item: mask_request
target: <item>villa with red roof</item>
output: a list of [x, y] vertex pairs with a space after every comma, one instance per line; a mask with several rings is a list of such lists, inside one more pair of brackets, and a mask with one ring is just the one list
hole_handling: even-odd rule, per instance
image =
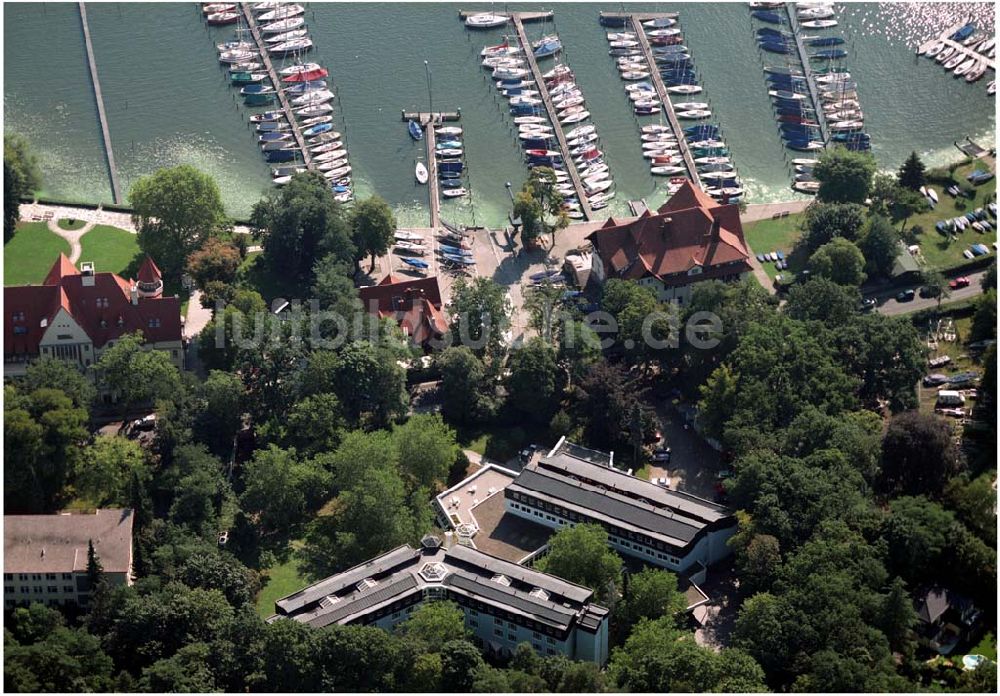
[[694, 282], [714, 279], [728, 281], [739, 280], [751, 271], [748, 248], [746, 244], [737, 204], [720, 204], [687, 180], [674, 195], [654, 214], [647, 211], [637, 218], [628, 222], [619, 222], [612, 218], [588, 237], [594, 246], [593, 273], [600, 282], [613, 278], [631, 280], [654, 289], [659, 299], [688, 304]]
[[141, 266], [135, 280], [126, 280], [112, 272], [96, 272], [93, 263], [83, 262], [79, 270], [61, 253], [41, 285], [4, 287], [4, 337], [5, 377], [23, 374], [28, 363], [41, 357], [53, 357], [73, 364], [83, 371], [95, 363], [105, 349], [111, 347], [121, 335], [141, 331], [147, 348], [165, 351], [180, 370], [184, 364], [180, 302], [177, 297], [163, 297], [162, 273], [148, 256]]
[[441, 337], [448, 329], [448, 323], [442, 310], [442, 301], [439, 285], [436, 277], [413, 279], [404, 279], [388, 274], [379, 284], [358, 288], [359, 296], [366, 311], [381, 318], [389, 317], [395, 319], [403, 331], [416, 344], [426, 348], [432, 339]]

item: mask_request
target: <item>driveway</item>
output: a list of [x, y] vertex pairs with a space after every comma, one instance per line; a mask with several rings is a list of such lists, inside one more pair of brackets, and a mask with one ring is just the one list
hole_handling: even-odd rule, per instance
[[[937, 299], [931, 298], [922, 298], [917, 295], [913, 300], [906, 302], [897, 302], [895, 297], [899, 289], [889, 291], [873, 295], [879, 302], [878, 312], [887, 315], [898, 315], [911, 313], [927, 309], [935, 309], [938, 305]], [[952, 291], [949, 297], [942, 302], [942, 306], [955, 302], [972, 298], [982, 294], [982, 279], [986, 271], [979, 272], [965, 275], [970, 279], [970, 286]], [[919, 292], [919, 285], [913, 288]]]

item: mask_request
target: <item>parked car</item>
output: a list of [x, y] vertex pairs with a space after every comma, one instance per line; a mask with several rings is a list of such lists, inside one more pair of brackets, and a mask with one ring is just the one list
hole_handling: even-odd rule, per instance
[[951, 376], [948, 381], [951, 386], [961, 387], [974, 384], [979, 378], [979, 374], [973, 371], [959, 373]]
[[155, 429], [156, 421], [156, 414], [150, 414], [142, 418], [133, 421], [131, 429], [136, 432], [143, 432]]
[[870, 297], [862, 299], [860, 306], [860, 311], [865, 312], [869, 312], [874, 310], [877, 306], [877, 299]]
[[895, 298], [897, 302], [908, 302], [913, 300], [915, 296], [916, 292], [912, 288], [901, 291], [897, 294]]
[[932, 286], [922, 286], [919, 291], [919, 296], [922, 298], [934, 298], [941, 294], [940, 288]]
[[720, 482], [733, 477], [734, 475], [733, 471], [728, 469], [724, 469], [717, 472], [716, 479]]
[[671, 458], [671, 447], [660, 447], [654, 451], [651, 458], [653, 462], [669, 462]]
[[669, 488], [669, 484], [666, 478], [661, 477], [660, 478], [656, 478], [652, 481], [657, 485], [665, 488]]
[[967, 277], [963, 276], [952, 279], [949, 283], [949, 287], [954, 290], [954, 289], [958, 289], [968, 287], [972, 281]]
[[938, 386], [949, 382], [949, 378], [947, 375], [938, 373], [927, 374], [923, 379], [923, 385], [926, 387]]

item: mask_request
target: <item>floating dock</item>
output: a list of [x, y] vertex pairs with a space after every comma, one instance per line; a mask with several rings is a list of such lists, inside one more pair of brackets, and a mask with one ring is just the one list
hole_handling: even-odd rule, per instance
[[81, 1], [78, 4], [84, 37], [85, 45], [98, 112], [112, 188], [114, 203], [120, 205], [124, 203], [121, 192], [105, 109], [102, 92], [99, 80], [86, 11], [85, 3]]
[[647, 15], [639, 14], [633, 14], [629, 16], [636, 39], [639, 43], [650, 70], [650, 78], [658, 95], [669, 123], [677, 140], [681, 154], [691, 180], [698, 188], [702, 188], [696, 165], [689, 148], [685, 132], [676, 116], [670, 96], [663, 81], [642, 23], [647, 20]]
[[533, 52], [532, 46], [526, 35], [520, 13], [515, 13], [510, 16], [514, 24], [521, 47], [529, 66], [541, 97], [547, 111], [559, 144], [560, 150], [564, 164], [573, 184], [581, 210], [588, 221], [593, 219], [593, 212], [575, 164], [571, 157], [565, 135], [552, 99]]
[[418, 122], [421, 126], [425, 126], [433, 121], [437, 123], [444, 122], [452, 122], [460, 120], [461, 116], [460, 111], [454, 112], [406, 112], [405, 110], [401, 112], [402, 119], [405, 123], [411, 120]]
[[628, 13], [600, 12], [600, 17], [626, 21], [637, 19], [641, 22], [657, 19], [677, 19], [680, 14], [669, 12], [658, 12], [646, 13], [642, 12]]
[[830, 136], [822, 101], [819, 95], [811, 65], [810, 57], [802, 41], [798, 23], [792, 3], [785, 3], [784, 7], [789, 21], [789, 25], [794, 37], [799, 58], [810, 95], [824, 144], [829, 144]]
[[261, 60], [275, 89], [278, 98], [287, 120], [290, 124], [293, 136], [298, 146], [306, 168], [312, 170], [314, 165], [301, 128], [296, 119], [290, 102], [281, 87], [282, 83], [275, 69], [265, 42], [258, 27], [256, 19], [252, 13], [250, 3], [240, 3], [240, 7], [259, 52]]

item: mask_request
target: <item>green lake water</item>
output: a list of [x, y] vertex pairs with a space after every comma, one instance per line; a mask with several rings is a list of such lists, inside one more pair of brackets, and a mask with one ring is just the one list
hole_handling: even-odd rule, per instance
[[[402, 224], [427, 224], [426, 189], [413, 182], [414, 160], [423, 157], [423, 145], [409, 140], [400, 110], [434, 110], [462, 112], [471, 198], [442, 202], [443, 217], [458, 222], [499, 225], [509, 209], [506, 181], [518, 188], [527, 175], [507, 109], [478, 62], [481, 47], [501, 42], [505, 30], [468, 31], [458, 19], [458, 9], [490, 8], [489, 4], [310, 3], [305, 13], [316, 48], [308, 57], [329, 67], [337, 93], [335, 120], [348, 145], [357, 195], [379, 194], [393, 205]], [[231, 28], [207, 28], [196, 3], [90, 3], [88, 17], [122, 189], [159, 167], [191, 162], [217, 179], [230, 215], [243, 218], [269, 186], [269, 171], [259, 154], [247, 121], [248, 111], [226, 82], [213, 45], [231, 37]], [[789, 172], [771, 112], [746, 3], [556, 3], [554, 23], [527, 25], [529, 38], [556, 31], [566, 47], [561, 59], [575, 69], [619, 192], [610, 213], [623, 212], [627, 199], [644, 198], [653, 206], [664, 200], [663, 180], [650, 176], [641, 154], [638, 129], [598, 21], [598, 11], [679, 11], [680, 24], [705, 92], [696, 99], [710, 103], [753, 203], [791, 199]], [[913, 46], [972, 12], [982, 28], [993, 28], [993, 6], [987, 3], [931, 4], [858, 3], [839, 6], [837, 34], [847, 38], [847, 67], [856, 79], [875, 155], [882, 168], [896, 168], [912, 149], [934, 164], [957, 157], [953, 142], [969, 136], [985, 146], [994, 144], [995, 101], [986, 95], [986, 83], [995, 77], [991, 71], [975, 85], [956, 79], [931, 60], [915, 57]], [[5, 4], [5, 130], [25, 135], [40, 157], [47, 196], [87, 202], [110, 202], [112, 197], [76, 3], [14, 4]], [[495, 9], [539, 10], [552, 4], [497, 4]]]

